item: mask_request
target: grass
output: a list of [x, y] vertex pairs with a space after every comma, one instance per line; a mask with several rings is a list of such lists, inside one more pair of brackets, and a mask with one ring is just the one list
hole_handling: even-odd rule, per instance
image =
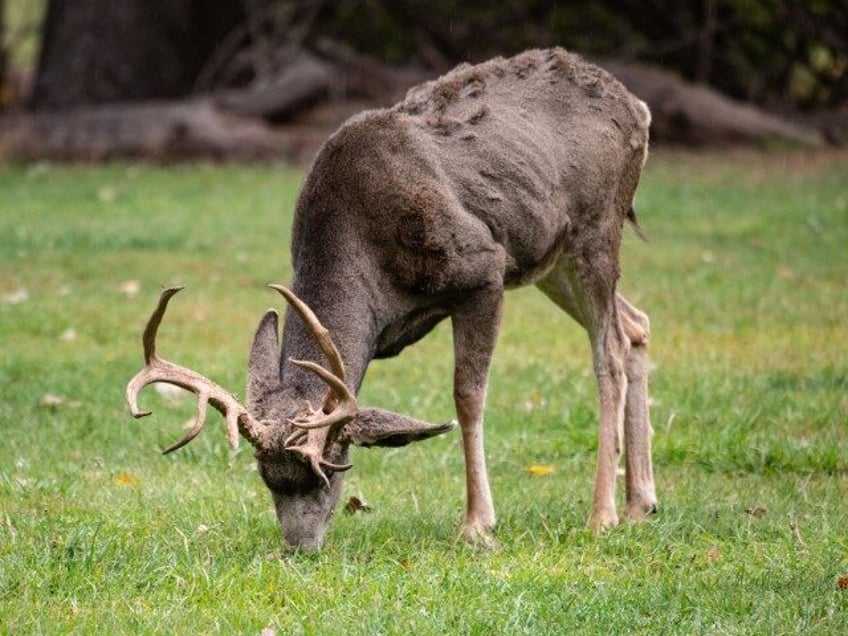
[[[190, 398], [172, 404], [150, 390], [141, 397], [154, 416], [133, 422], [123, 405], [123, 387], [141, 363], [139, 332], [162, 284], [185, 283], [189, 289], [175, 299], [159, 339], [162, 355], [194, 367], [235, 390], [243, 386], [249, 338], [263, 310], [280, 302], [264, 283], [289, 281], [288, 232], [300, 173], [280, 167], [194, 166], [0, 167], [0, 633], [124, 633], [431, 634], [593, 633], [694, 634], [843, 634], [848, 628], [848, 592], [837, 584], [848, 572], [848, 255], [848, 156], [841, 154], [767, 154], [695, 155], [660, 151], [651, 159], [637, 202], [648, 245], [629, 235], [623, 250], [623, 292], [653, 317], [655, 461], [661, 513], [648, 524], [622, 526], [599, 538], [586, 532], [596, 449], [595, 392], [584, 334], [534, 289], [511, 292], [491, 380], [487, 441], [502, 550], [482, 554], [454, 541], [464, 504], [457, 434], [398, 450], [357, 450], [344, 497], [360, 496], [373, 512], [338, 515], [318, 555], [284, 554], [269, 497], [256, 474], [249, 449], [230, 452], [217, 414], [194, 444], [166, 458], [156, 452], [178, 438], [194, 407]], [[438, 421], [451, 418], [451, 334], [441, 326], [426, 341], [370, 369], [360, 400]], [[551, 474], [531, 474], [529, 465], [552, 466]]]

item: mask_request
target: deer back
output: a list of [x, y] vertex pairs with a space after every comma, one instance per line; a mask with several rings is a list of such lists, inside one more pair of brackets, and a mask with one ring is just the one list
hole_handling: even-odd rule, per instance
[[582, 217], [614, 207], [613, 220], [622, 224], [629, 211], [646, 152], [649, 117], [646, 107], [608, 73], [561, 49], [530, 51], [509, 59], [498, 58], [476, 66], [463, 65], [439, 79], [412, 89], [403, 102], [390, 109], [369, 111], [351, 119], [327, 141], [316, 159], [298, 203], [292, 242], [295, 269], [313, 277], [353, 279], [373, 271], [389, 272], [398, 286], [414, 293], [439, 294], [462, 282], [460, 259], [501, 244], [508, 254], [504, 282], [510, 287], [537, 279], [554, 260], [573, 228], [593, 226]]

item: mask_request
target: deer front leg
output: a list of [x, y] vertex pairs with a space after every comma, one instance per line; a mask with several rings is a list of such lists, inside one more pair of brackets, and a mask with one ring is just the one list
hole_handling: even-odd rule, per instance
[[622, 325], [631, 345], [626, 361], [625, 369], [628, 380], [624, 422], [626, 477], [626, 517], [631, 520], [640, 520], [655, 512], [657, 504], [653, 475], [651, 453], [651, 427], [649, 415], [649, 402], [648, 379], [649, 369], [648, 346], [650, 327], [648, 317], [618, 294], [617, 299]]
[[594, 365], [599, 391], [600, 403], [598, 460], [593, 505], [589, 525], [592, 530], [599, 532], [618, 524], [615, 501], [616, 473], [621, 451], [621, 432], [623, 425], [627, 386], [624, 364], [628, 346], [616, 317], [608, 315], [600, 324], [601, 328], [592, 338]]
[[503, 291], [499, 289], [480, 291], [452, 316], [455, 355], [454, 396], [457, 414], [461, 429], [466, 474], [467, 504], [466, 516], [460, 536], [471, 544], [495, 548], [496, 543], [492, 534], [496, 519], [487, 473], [484, 445], [483, 422], [489, 368], [498, 333], [502, 311]]

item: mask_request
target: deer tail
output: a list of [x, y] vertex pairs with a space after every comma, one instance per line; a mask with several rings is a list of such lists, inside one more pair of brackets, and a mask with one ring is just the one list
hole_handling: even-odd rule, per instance
[[630, 223], [638, 237], [647, 243], [649, 241], [639, 225], [634, 205], [631, 205], [626, 214], [626, 218]]

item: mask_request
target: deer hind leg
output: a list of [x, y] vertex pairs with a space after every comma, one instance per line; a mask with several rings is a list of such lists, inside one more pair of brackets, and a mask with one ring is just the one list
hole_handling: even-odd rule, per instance
[[502, 312], [503, 292], [501, 288], [479, 290], [452, 315], [455, 354], [454, 397], [461, 430], [466, 473], [467, 503], [466, 516], [461, 532], [462, 538], [471, 543], [485, 547], [495, 547], [496, 543], [491, 533], [496, 520], [491, 492], [488, 480], [484, 449], [483, 420], [489, 368], [496, 341]]
[[651, 445], [652, 430], [649, 415], [649, 401], [648, 380], [649, 368], [648, 347], [650, 328], [647, 315], [637, 309], [618, 293], [616, 299], [621, 323], [630, 344], [625, 366], [628, 381], [624, 421], [626, 484], [626, 517], [631, 520], [640, 520], [656, 511], [657, 502], [653, 477]]
[[588, 523], [595, 532], [618, 524], [615, 501], [616, 473], [621, 452], [627, 385], [625, 366], [629, 343], [619, 319], [614, 291], [599, 272], [581, 276], [569, 261], [563, 258], [547, 276], [537, 284], [543, 292], [587, 330], [592, 350], [594, 369], [599, 391], [599, 439], [596, 478], [592, 512]]

